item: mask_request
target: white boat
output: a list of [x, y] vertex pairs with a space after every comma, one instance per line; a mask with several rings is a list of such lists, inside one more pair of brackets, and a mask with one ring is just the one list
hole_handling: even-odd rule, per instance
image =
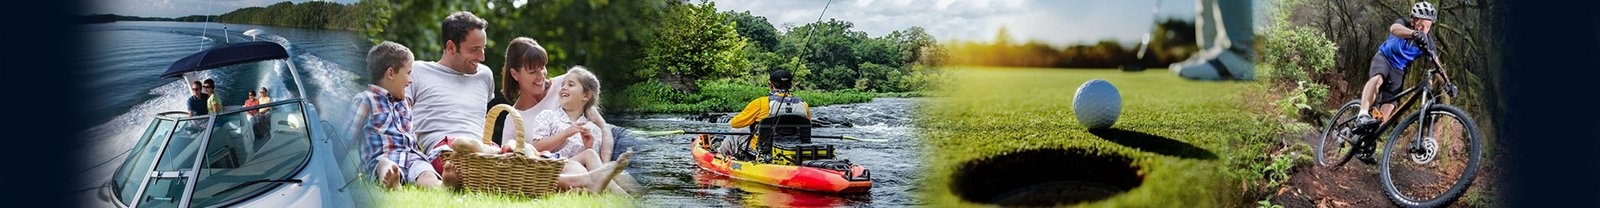
[[261, 84], [241, 81], [231, 83], [245, 85], [234, 89], [257, 89], [264, 84], [275, 93], [270, 102], [254, 106], [229, 106], [210, 115], [190, 115], [185, 110], [157, 114], [124, 161], [101, 191], [101, 199], [117, 207], [344, 207], [365, 206], [368, 194], [363, 186], [349, 184], [357, 179], [353, 171], [344, 171], [336, 154], [338, 132], [318, 114], [317, 108], [308, 99], [287, 50], [281, 45], [270, 42], [246, 42], [222, 45], [198, 52], [176, 61], [161, 77], [174, 78], [208, 70], [256, 70], [263, 75]]

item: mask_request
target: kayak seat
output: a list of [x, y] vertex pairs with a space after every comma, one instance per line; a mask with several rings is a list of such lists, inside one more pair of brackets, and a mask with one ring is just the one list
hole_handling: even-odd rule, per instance
[[755, 149], [758, 154], [764, 157], [773, 155], [774, 143], [788, 143], [811, 144], [810, 140], [812, 125], [810, 119], [802, 115], [788, 114], [782, 114], [774, 116], [764, 118], [754, 125], [752, 125], [752, 130], [756, 135], [758, 140]]

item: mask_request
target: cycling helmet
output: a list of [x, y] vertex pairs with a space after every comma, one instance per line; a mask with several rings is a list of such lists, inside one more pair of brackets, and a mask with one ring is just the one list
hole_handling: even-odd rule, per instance
[[1436, 11], [1434, 5], [1426, 1], [1422, 1], [1415, 4], [1412, 9], [1412, 17], [1431, 20], [1435, 20], [1436, 16]]

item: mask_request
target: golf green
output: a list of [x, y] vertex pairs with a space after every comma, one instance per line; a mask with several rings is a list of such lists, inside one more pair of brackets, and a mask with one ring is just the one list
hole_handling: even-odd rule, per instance
[[[1240, 100], [1251, 83], [1186, 80], [1163, 70], [1136, 72], [1095, 69], [996, 68], [949, 67], [953, 77], [920, 109], [922, 136], [930, 149], [922, 194], [929, 204], [970, 206], [1001, 205], [1079, 204], [1090, 206], [1139, 207], [1239, 207], [1255, 200], [1242, 197], [1245, 184], [1230, 173], [1231, 169], [1263, 155], [1261, 148], [1268, 145], [1275, 125]], [[1091, 79], [1104, 79], [1113, 84], [1122, 95], [1122, 113], [1111, 129], [1090, 130], [1076, 123], [1071, 106], [1074, 92], [1079, 85]]]

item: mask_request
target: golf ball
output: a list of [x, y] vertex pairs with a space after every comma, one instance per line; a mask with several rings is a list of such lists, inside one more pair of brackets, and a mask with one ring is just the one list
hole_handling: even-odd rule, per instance
[[1095, 79], [1082, 84], [1076, 91], [1073, 99], [1072, 110], [1080, 124], [1092, 129], [1107, 128], [1114, 124], [1120, 113], [1121, 107], [1121, 98], [1119, 92], [1110, 82], [1100, 79]]

